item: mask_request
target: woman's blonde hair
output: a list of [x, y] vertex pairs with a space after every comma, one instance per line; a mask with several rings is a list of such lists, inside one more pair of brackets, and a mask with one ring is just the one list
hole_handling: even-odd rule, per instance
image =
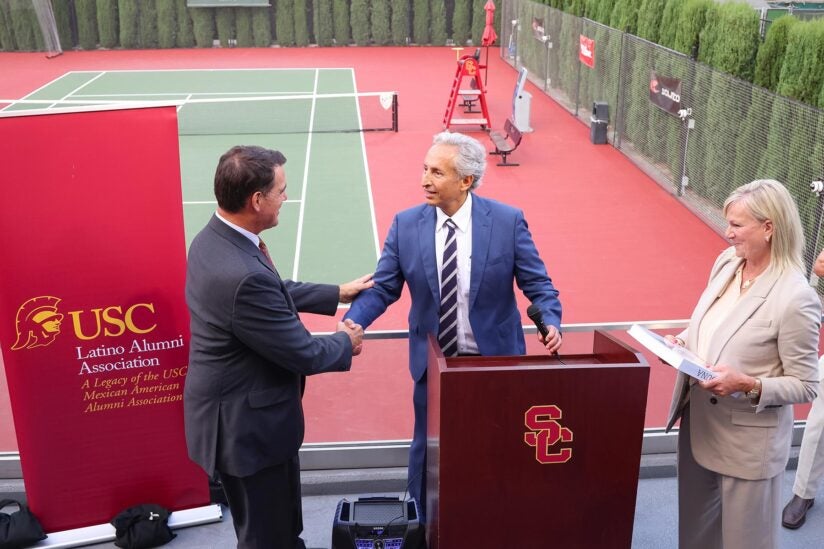
[[762, 178], [736, 188], [725, 201], [723, 211], [725, 216], [730, 206], [735, 203], [742, 205], [758, 222], [772, 221], [773, 231], [771, 242], [771, 267], [780, 271], [792, 267], [804, 272], [803, 254], [804, 244], [804, 234], [796, 204], [789, 192], [779, 181]]

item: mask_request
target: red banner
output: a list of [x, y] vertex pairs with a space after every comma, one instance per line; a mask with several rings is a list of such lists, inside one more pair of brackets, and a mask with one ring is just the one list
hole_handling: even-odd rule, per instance
[[582, 63], [590, 68], [594, 68], [595, 60], [595, 44], [594, 39], [587, 38], [586, 36], [580, 34], [579, 43], [579, 58]]
[[188, 359], [188, 316], [184, 300], [185, 256], [176, 113], [174, 106], [5, 117], [0, 118], [0, 144], [4, 155], [3, 199], [0, 203], [0, 255], [0, 337], [28, 502], [48, 532], [105, 523], [125, 507], [149, 502], [180, 510], [209, 503], [206, 475], [188, 459], [183, 435], [182, 394]]

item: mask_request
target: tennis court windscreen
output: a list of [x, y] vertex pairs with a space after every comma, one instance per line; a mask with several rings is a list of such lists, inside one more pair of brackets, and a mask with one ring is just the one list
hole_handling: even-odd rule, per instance
[[222, 99], [195, 99], [186, 102], [178, 109], [179, 135], [215, 135], [301, 133], [324, 132], [398, 131], [398, 102], [396, 92], [365, 92], [344, 94], [298, 95]]

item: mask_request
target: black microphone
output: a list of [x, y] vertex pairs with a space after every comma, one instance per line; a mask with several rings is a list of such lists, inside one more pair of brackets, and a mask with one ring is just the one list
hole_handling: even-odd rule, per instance
[[[539, 331], [545, 340], [549, 332], [543, 320], [541, 310], [532, 303], [527, 310], [527, 315], [535, 324]], [[561, 360], [558, 351], [555, 351], [551, 353], [561, 364], [565, 364]]]
[[541, 311], [538, 307], [531, 303], [527, 310], [527, 314], [529, 318], [533, 321], [541, 335], [545, 338], [548, 336], [549, 332], [543, 320]]

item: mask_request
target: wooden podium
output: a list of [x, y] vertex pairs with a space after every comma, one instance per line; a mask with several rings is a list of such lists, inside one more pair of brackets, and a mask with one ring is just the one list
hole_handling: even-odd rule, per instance
[[603, 332], [594, 332], [592, 354], [551, 356], [477, 357], [444, 358], [435, 339], [430, 337], [428, 374], [427, 535], [430, 549], [573, 548], [629, 548], [631, 544], [649, 375], [649, 367], [643, 356]]

